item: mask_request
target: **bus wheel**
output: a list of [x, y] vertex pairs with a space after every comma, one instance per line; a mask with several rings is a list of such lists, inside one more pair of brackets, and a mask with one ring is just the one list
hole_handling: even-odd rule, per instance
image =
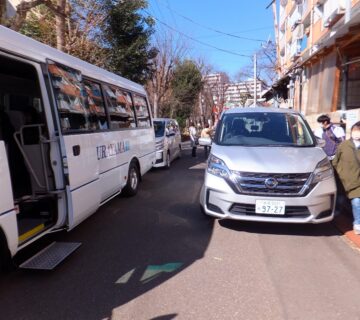
[[8, 249], [4, 244], [5, 243], [0, 243], [0, 274], [9, 272], [15, 269], [15, 265], [11, 257], [10, 251]]
[[127, 183], [124, 189], [124, 194], [129, 197], [134, 196], [135, 196], [138, 190], [138, 189], [140, 178], [139, 170], [137, 165], [133, 162], [131, 162], [129, 167], [128, 178]]

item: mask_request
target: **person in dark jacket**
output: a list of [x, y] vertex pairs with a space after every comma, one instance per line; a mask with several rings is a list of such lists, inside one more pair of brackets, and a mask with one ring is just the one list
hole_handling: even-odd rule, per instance
[[339, 145], [338, 149], [332, 163], [339, 176], [340, 179], [344, 187], [347, 197], [351, 200], [353, 217], [354, 217], [353, 227], [355, 234], [360, 234], [360, 121], [359, 121], [353, 125], [351, 129], [351, 139], [347, 140]]

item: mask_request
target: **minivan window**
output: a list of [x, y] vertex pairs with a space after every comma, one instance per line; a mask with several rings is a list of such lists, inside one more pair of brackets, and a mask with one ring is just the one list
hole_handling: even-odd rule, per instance
[[154, 121], [154, 127], [155, 133], [155, 137], [163, 137], [165, 132], [165, 122], [163, 121]]
[[301, 147], [314, 146], [314, 140], [305, 122], [301, 116], [297, 114], [288, 113], [254, 112], [248, 112], [250, 113], [225, 114], [222, 119], [217, 134], [217, 143], [221, 145], [261, 146], [292, 146]]

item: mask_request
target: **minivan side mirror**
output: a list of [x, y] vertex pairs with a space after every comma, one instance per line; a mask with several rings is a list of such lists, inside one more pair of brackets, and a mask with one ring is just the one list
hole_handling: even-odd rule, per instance
[[316, 138], [317, 142], [317, 146], [323, 148], [325, 147], [326, 143], [326, 141], [325, 140], [320, 138]]

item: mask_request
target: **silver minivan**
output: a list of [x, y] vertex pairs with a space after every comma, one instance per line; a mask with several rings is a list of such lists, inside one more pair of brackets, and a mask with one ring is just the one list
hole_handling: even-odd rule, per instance
[[161, 167], [170, 168], [171, 162], [176, 158], [181, 157], [181, 134], [179, 126], [175, 119], [163, 118], [156, 118], [153, 120], [155, 133], [156, 151], [156, 161], [153, 167]]
[[[308, 223], [319, 223], [333, 220], [336, 194], [336, 188], [332, 166], [322, 148], [324, 141], [317, 141], [305, 120], [300, 113], [289, 109], [267, 108], [258, 108], [234, 108], [223, 113], [217, 127], [206, 169], [204, 182], [200, 196], [200, 204], [203, 212], [207, 215], [222, 219], [228, 219], [271, 222]], [[202, 138], [200, 144], [210, 144], [211, 142]]]

